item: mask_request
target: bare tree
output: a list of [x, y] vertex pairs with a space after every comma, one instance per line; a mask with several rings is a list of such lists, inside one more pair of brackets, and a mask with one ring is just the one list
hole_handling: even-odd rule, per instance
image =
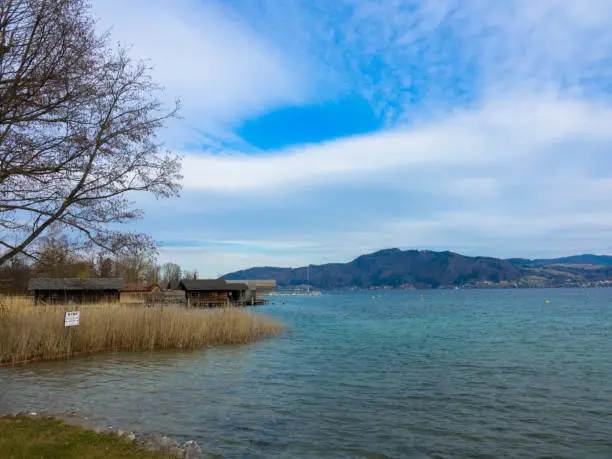
[[[21, 257], [18, 256], [13, 258], [7, 263], [0, 267], [0, 293], [9, 292], [22, 292], [27, 291], [29, 281], [32, 275], [32, 267]], [[1, 308], [1, 301], [0, 303], [0, 310]]]
[[182, 279], [190, 279], [197, 280], [198, 278], [198, 271], [196, 270], [192, 270], [194, 271], [184, 271], [182, 275]]
[[44, 277], [69, 277], [86, 278], [95, 276], [95, 268], [93, 262], [84, 257], [66, 234], [62, 234], [59, 225], [52, 225], [49, 229], [40, 239], [39, 249], [37, 255], [37, 261], [33, 266], [33, 270], [35, 274]]
[[126, 282], [130, 283], [146, 285], [157, 283], [159, 279], [159, 268], [156, 262], [157, 258], [157, 250], [154, 248], [143, 248], [134, 247], [129, 250], [124, 250], [117, 258], [115, 262], [115, 267], [118, 276], [123, 278]]
[[104, 254], [98, 254], [96, 261], [96, 266], [99, 277], [105, 278], [114, 277], [115, 268], [115, 264], [113, 260], [109, 257]]
[[176, 289], [182, 278], [182, 272], [181, 268], [178, 264], [169, 262], [162, 265], [161, 270], [161, 282]]
[[160, 88], [151, 81], [146, 65], [131, 61], [125, 49], [111, 50], [106, 36], [96, 36], [91, 15], [84, 0], [0, 0], [0, 247], [0, 265], [18, 254], [36, 257], [39, 238], [54, 224], [81, 238], [81, 243], [116, 252], [126, 247], [152, 247], [152, 240], [144, 235], [117, 230], [117, 225], [141, 217], [128, 198], [133, 192], [146, 191], [158, 197], [176, 196], [180, 189], [180, 159], [164, 149], [155, 135], [168, 118], [175, 115], [176, 108], [165, 112], [159, 98]]

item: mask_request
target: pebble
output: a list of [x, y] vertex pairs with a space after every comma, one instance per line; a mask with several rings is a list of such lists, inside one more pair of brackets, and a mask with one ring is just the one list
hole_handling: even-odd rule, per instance
[[168, 437], [164, 436], [160, 438], [159, 443], [163, 446], [168, 446], [171, 444], [171, 440]]
[[194, 441], [189, 441], [185, 443], [184, 448], [183, 459], [201, 459], [202, 453], [200, 446]]

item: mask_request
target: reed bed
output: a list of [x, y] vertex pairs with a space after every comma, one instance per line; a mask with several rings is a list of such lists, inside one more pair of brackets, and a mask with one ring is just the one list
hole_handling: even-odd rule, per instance
[[75, 355], [113, 349], [140, 350], [183, 349], [195, 349], [213, 346], [247, 344], [279, 334], [282, 330], [282, 324], [268, 317], [239, 308], [228, 308], [205, 310], [188, 309], [181, 307], [148, 307], [111, 304], [78, 306], [81, 312], [80, 325], [73, 327], [64, 327], [64, 311], [75, 310], [75, 306], [33, 306], [26, 300], [5, 300], [0, 303], [0, 364], [17, 364], [31, 361], [67, 358]]

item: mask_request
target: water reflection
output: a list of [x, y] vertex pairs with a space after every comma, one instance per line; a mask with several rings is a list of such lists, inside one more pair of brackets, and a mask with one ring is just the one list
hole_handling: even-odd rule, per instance
[[[159, 427], [173, 424], [172, 415], [188, 416], [195, 401], [200, 398], [215, 393], [217, 397], [231, 396], [232, 386], [225, 385], [223, 381], [241, 382], [250, 364], [250, 346], [186, 352], [163, 352], [145, 353], [119, 352], [99, 354], [66, 361], [55, 361], [0, 370], [1, 389], [0, 394], [0, 412], [19, 410], [59, 412], [74, 410], [86, 413], [98, 421], [138, 430], [143, 428], [157, 431]], [[155, 423], [149, 422], [151, 416], [155, 417]]]

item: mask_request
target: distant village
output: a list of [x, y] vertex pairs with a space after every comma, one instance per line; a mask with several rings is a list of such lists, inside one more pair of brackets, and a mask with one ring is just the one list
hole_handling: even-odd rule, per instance
[[[517, 288], [521, 289], [536, 288], [583, 288], [606, 287], [612, 287], [612, 280], [585, 281], [570, 279], [564, 282], [557, 282], [553, 280], [541, 278], [543, 279], [522, 279], [519, 281], [503, 281], [499, 282], [487, 281], [474, 281], [459, 285], [442, 285], [434, 288], [447, 290], [452, 289], [508, 289]], [[422, 284], [405, 284], [398, 286], [371, 286], [367, 288], [362, 288], [354, 286], [343, 289], [351, 291], [366, 290], [408, 290], [431, 289], [431, 286]]]

